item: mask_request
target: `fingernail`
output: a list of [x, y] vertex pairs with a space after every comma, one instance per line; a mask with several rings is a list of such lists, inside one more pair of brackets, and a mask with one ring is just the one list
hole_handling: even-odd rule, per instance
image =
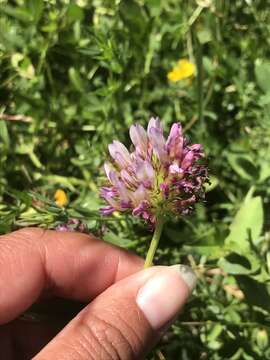
[[136, 300], [137, 304], [149, 322], [153, 329], [158, 330], [160, 329], [173, 319], [181, 309], [187, 300], [196, 283], [196, 276], [192, 270], [187, 266], [178, 264], [168, 267], [153, 275], [143, 286], [138, 292]]
[[177, 264], [178, 265], [173, 265], [169, 267], [172, 269], [174, 269], [179, 272], [181, 277], [189, 288], [191, 293], [195, 287], [197, 280], [197, 278], [195, 274], [192, 269], [188, 266], [187, 265]]

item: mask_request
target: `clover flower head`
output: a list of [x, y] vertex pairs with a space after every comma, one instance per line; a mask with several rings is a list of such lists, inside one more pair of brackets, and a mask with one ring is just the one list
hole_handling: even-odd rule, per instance
[[148, 124], [147, 131], [139, 124], [135, 124], [130, 127], [130, 137], [135, 149], [130, 153], [126, 147], [120, 142], [115, 140], [109, 147], [109, 152], [113, 160], [113, 163], [105, 163], [104, 167], [108, 180], [108, 185], [101, 188], [100, 195], [109, 204], [101, 209], [102, 215], [109, 215], [115, 211], [130, 212], [134, 215], [143, 219], [154, 227], [158, 216], [179, 216], [187, 214], [192, 210], [192, 206], [204, 196], [203, 184], [207, 179], [207, 167], [197, 161], [204, 156], [201, 144], [190, 145], [182, 133], [182, 126], [178, 123], [173, 123], [167, 140], [165, 140], [161, 123], [158, 118], [151, 118]]

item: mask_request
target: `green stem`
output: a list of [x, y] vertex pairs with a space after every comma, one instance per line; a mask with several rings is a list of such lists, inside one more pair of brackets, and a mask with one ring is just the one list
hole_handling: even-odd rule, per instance
[[148, 267], [152, 266], [154, 256], [160, 239], [164, 223], [164, 218], [162, 217], [158, 217], [157, 220], [155, 230], [151, 241], [150, 246], [147, 253], [146, 259], [144, 264], [144, 268], [148, 268]]

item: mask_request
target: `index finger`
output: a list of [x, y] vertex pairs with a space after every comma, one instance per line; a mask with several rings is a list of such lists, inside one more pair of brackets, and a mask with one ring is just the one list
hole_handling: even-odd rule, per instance
[[15, 318], [37, 300], [44, 291], [48, 291], [54, 295], [88, 302], [98, 295], [115, 282], [137, 271], [142, 268], [143, 262], [139, 257], [89, 235], [72, 232], [59, 232], [34, 228], [26, 228], [0, 237], [0, 325]]

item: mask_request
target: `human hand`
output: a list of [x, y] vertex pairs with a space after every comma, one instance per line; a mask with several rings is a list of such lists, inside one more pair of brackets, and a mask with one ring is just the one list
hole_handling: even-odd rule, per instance
[[[147, 353], [159, 339], [164, 331], [171, 323], [186, 301], [195, 284], [195, 276], [188, 267], [177, 265], [172, 267], [158, 266], [142, 270], [143, 260], [121, 249], [90, 236], [78, 233], [49, 231], [35, 228], [27, 228], [0, 237], [0, 343], [1, 359], [9, 360], [34, 358], [36, 360], [82, 360], [143, 359]], [[17, 317], [39, 300], [50, 297], [60, 297], [88, 303], [57, 335], [59, 329], [49, 324], [21, 321]]]

